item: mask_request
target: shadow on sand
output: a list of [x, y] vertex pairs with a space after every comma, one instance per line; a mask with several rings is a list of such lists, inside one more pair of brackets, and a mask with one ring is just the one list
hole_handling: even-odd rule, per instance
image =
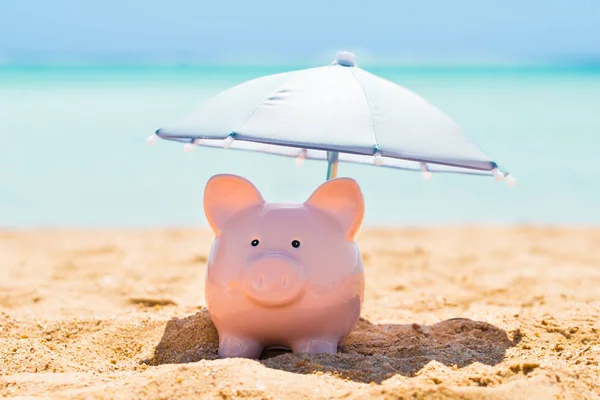
[[[429, 362], [434, 360], [445, 365], [460, 368], [476, 362], [488, 365], [495, 365], [503, 360], [507, 349], [517, 344], [521, 340], [519, 331], [512, 332], [512, 340], [505, 331], [488, 323], [459, 318], [446, 320], [430, 326], [414, 324], [401, 325], [391, 324], [375, 325], [361, 318], [355, 329], [342, 343], [336, 355], [320, 354], [315, 355], [295, 354], [287, 351], [269, 350], [262, 354], [261, 363], [267, 367], [297, 373], [331, 372], [339, 376], [361, 382], [380, 382], [396, 374], [412, 377]], [[184, 318], [170, 320], [152, 358], [141, 362], [148, 365], [154, 365], [195, 362], [204, 359], [217, 359], [218, 334], [206, 310]]]

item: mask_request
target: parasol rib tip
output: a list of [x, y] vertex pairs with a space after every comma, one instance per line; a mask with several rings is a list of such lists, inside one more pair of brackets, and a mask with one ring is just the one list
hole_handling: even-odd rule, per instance
[[376, 152], [374, 155], [374, 164], [378, 166], [384, 165], [383, 164], [383, 157], [381, 153], [380, 152]]
[[234, 141], [235, 140], [233, 136], [228, 136], [227, 138], [223, 140], [222, 147], [226, 149], [232, 148], [231, 147]]
[[429, 180], [431, 179], [432, 175], [427, 166], [425, 163], [420, 163], [420, 166], [423, 174], [423, 178], [428, 181]]
[[157, 141], [159, 137], [157, 134], [155, 134], [148, 136], [146, 139], [146, 143], [149, 145], [154, 145]]
[[498, 181], [505, 179], [505, 175], [500, 171], [496, 168], [495, 167], [492, 171], [495, 179]]
[[304, 164], [305, 156], [305, 150], [302, 150], [296, 158], [295, 161], [296, 166], [300, 167], [301, 166]]

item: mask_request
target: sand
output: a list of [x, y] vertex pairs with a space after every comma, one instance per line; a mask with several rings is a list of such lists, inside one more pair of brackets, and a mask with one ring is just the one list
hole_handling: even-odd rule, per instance
[[203, 285], [205, 263], [213, 236], [207, 231], [178, 229], [150, 230], [81, 230], [1, 231], [0, 241], [0, 395], [10, 397], [99, 398], [301, 398], [420, 398], [503, 399], [600, 398], [600, 229], [535, 228], [531, 227], [489, 228], [461, 227], [428, 229], [364, 230], [357, 238], [365, 256], [366, 290], [362, 318], [353, 333], [343, 342], [337, 355], [295, 355], [277, 350], [265, 354], [261, 360], [217, 359], [217, 335], [204, 306]]

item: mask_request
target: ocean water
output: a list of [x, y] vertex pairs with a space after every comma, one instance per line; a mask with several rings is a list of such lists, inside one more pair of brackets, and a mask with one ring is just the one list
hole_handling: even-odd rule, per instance
[[[313, 189], [325, 180], [326, 163], [310, 160], [298, 168], [291, 158], [202, 147], [185, 154], [181, 144], [161, 141], [149, 148], [144, 139], [159, 127], [173, 121], [218, 91], [258, 76], [308, 66], [236, 67], [198, 66], [107, 67], [89, 66], [4, 66], [0, 68], [0, 227], [112, 227], [207, 226], [202, 209], [203, 188], [208, 178], [217, 173], [235, 173], [253, 180], [268, 201], [300, 202], [307, 198]], [[364, 68], [419, 93], [454, 119], [483, 150], [518, 179], [516, 187], [509, 187], [488, 177], [440, 174], [425, 182], [420, 173], [341, 163], [338, 175], [356, 178], [364, 192], [366, 204], [365, 226], [431, 226], [454, 224], [543, 224], [600, 225], [600, 68], [578, 66], [514, 67], [439, 67], [373, 66]]]

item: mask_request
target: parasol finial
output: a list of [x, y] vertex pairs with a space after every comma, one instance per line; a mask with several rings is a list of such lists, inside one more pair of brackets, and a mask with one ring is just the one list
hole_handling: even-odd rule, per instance
[[336, 64], [347, 67], [355, 67], [356, 65], [356, 57], [355, 53], [345, 51], [341, 51], [336, 54]]

